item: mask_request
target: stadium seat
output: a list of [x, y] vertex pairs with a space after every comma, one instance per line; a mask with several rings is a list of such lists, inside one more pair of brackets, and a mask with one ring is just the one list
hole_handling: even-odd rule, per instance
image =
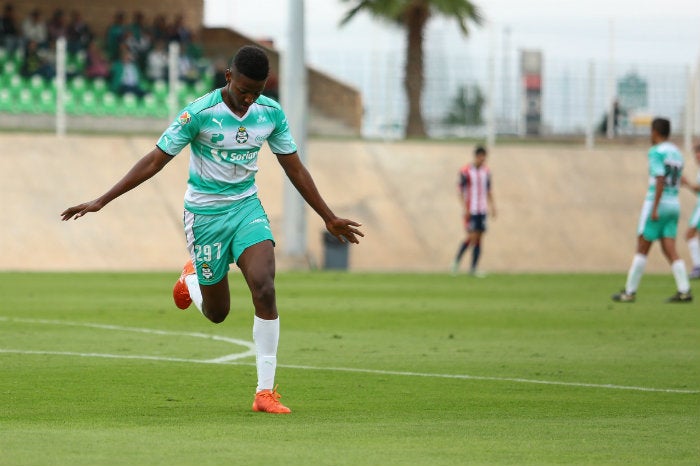
[[38, 97], [45, 86], [45, 81], [41, 76], [37, 75], [33, 75], [29, 80], [29, 88], [34, 96]]
[[76, 107], [77, 114], [93, 115], [97, 115], [99, 113], [99, 103], [93, 91], [89, 90], [85, 90], [81, 95], [76, 96], [79, 100], [78, 104]]
[[166, 100], [168, 92], [168, 87], [165, 81], [161, 80], [156, 80], [153, 84], [151, 90], [154, 95], [159, 99]]
[[77, 114], [77, 104], [75, 96], [69, 89], [65, 93], [64, 102], [65, 110], [67, 114]]
[[9, 89], [3, 87], [0, 91], [0, 111], [7, 112], [11, 112], [14, 105], [12, 95]]
[[81, 76], [77, 76], [70, 80], [68, 88], [75, 94], [78, 99], [87, 91], [87, 83], [86, 79]]
[[103, 78], [93, 78], [91, 87], [97, 98], [101, 99], [107, 91], [107, 81]]
[[136, 95], [132, 93], [125, 93], [121, 99], [122, 115], [137, 115], [139, 112], [139, 104], [138, 99]]
[[114, 116], [118, 114], [118, 108], [119, 108], [117, 96], [110, 91], [106, 91], [102, 97], [101, 104], [102, 102], [101, 108], [105, 115]]
[[14, 62], [10, 60], [3, 63], [2, 68], [3, 81], [7, 83], [11, 78], [13, 76], [17, 75], [18, 71], [17, 66]]
[[13, 95], [17, 96], [21, 92], [19, 91], [27, 86], [24, 80], [19, 74], [13, 74], [9, 77], [9, 81], [7, 82], [7, 86]]
[[142, 105], [143, 111], [143, 115], [148, 117], [157, 118], [166, 118], [168, 115], [167, 105], [162, 102], [158, 100], [154, 94], [147, 94], [143, 99]]
[[54, 113], [56, 109], [55, 94], [51, 89], [44, 88], [40, 93], [38, 99], [38, 105], [40, 109], [41, 113]]
[[39, 106], [35, 104], [31, 90], [27, 87], [23, 87], [19, 92], [17, 99], [17, 107], [18, 113], [39, 113]]

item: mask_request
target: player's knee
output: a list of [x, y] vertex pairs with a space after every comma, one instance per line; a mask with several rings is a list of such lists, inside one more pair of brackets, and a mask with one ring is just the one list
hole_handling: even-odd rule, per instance
[[204, 306], [204, 315], [212, 322], [216, 324], [222, 323], [226, 318], [230, 310], [228, 306], [224, 307], [215, 307], [211, 308]]
[[273, 304], [275, 300], [275, 290], [274, 281], [271, 279], [267, 279], [254, 283], [254, 284], [251, 290], [254, 302], [260, 303]]

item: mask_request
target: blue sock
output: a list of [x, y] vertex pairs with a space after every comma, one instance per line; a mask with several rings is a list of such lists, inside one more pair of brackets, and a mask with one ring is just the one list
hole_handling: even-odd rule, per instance
[[480, 249], [481, 251], [480, 244], [478, 243], [474, 245], [472, 252], [472, 259], [471, 268], [472, 270], [476, 270], [480, 254]]

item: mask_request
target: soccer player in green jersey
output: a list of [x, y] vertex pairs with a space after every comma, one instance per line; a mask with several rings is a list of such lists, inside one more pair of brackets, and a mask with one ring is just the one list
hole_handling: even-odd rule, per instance
[[[700, 170], [698, 170], [696, 183], [690, 183], [683, 177], [682, 184], [690, 189], [698, 195], [698, 200], [689, 220], [688, 228], [685, 237], [687, 242], [693, 265], [692, 271], [689, 276], [692, 279], [700, 279], [700, 240], [699, 236], [700, 232]], [[696, 162], [700, 168], [700, 143], [694, 147], [694, 153]]]
[[230, 262], [238, 265], [250, 290], [255, 310], [253, 337], [255, 343], [258, 383], [253, 404], [253, 411], [283, 414], [291, 411], [279, 401], [280, 396], [274, 384], [280, 330], [274, 283], [275, 270], [274, 241], [267, 217], [258, 198], [255, 180], [259, 150], [266, 140], [289, 180], [323, 220], [328, 231], [342, 242], [358, 243], [362, 235], [359, 223], [336, 216], [320, 195], [310, 174], [301, 162], [284, 113], [277, 102], [262, 95], [269, 73], [269, 59], [260, 47], [244, 46], [235, 55], [226, 74], [226, 85], [203, 96], [188, 105], [162, 135], [153, 150], [140, 159], [112, 188], [96, 199], [66, 209], [61, 215], [63, 220], [76, 219], [90, 212], [97, 212], [113, 200], [151, 178], [189, 144], [191, 149], [188, 185], [184, 201], [184, 227], [188, 250], [191, 256], [173, 290], [174, 303], [183, 310], [193, 302], [204, 316], [216, 324], [224, 321], [230, 310], [228, 275]]
[[670, 263], [678, 291], [666, 301], [669, 302], [692, 302], [692, 296], [684, 262], [677, 253], [675, 240], [680, 209], [678, 194], [681, 183], [684, 160], [678, 148], [668, 140], [671, 132], [670, 120], [655, 117], [651, 125], [651, 138], [652, 146], [648, 152], [649, 168], [649, 187], [643, 206], [638, 227], [638, 237], [637, 250], [628, 273], [625, 288], [619, 293], [613, 295], [612, 300], [620, 302], [634, 302], [639, 284], [643, 275], [649, 251], [654, 241], [659, 240], [664, 255]]

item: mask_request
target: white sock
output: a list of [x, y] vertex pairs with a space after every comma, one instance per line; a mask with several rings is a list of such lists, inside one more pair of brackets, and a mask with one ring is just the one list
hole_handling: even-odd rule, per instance
[[688, 240], [688, 246], [690, 253], [693, 265], [693, 267], [700, 267], [700, 240], [697, 235]]
[[630, 268], [628, 272], [627, 280], [625, 288], [626, 293], [631, 294], [636, 292], [638, 288], [642, 278], [647, 260], [647, 256], [637, 253], [634, 257]]
[[276, 359], [280, 328], [279, 318], [272, 320], [265, 320], [255, 316], [253, 327], [253, 337], [256, 348], [256, 361], [258, 378], [258, 382], [256, 392], [263, 390], [272, 390], [274, 387], [277, 357]]
[[672, 263], [672, 269], [673, 275], [675, 279], [678, 291], [682, 293], [687, 293], [690, 289], [688, 276], [686, 270], [684, 262], [681, 258]]
[[185, 276], [185, 281], [192, 301], [198, 309], [202, 314], [202, 307], [203, 299], [199, 285], [198, 278], [196, 273]]

